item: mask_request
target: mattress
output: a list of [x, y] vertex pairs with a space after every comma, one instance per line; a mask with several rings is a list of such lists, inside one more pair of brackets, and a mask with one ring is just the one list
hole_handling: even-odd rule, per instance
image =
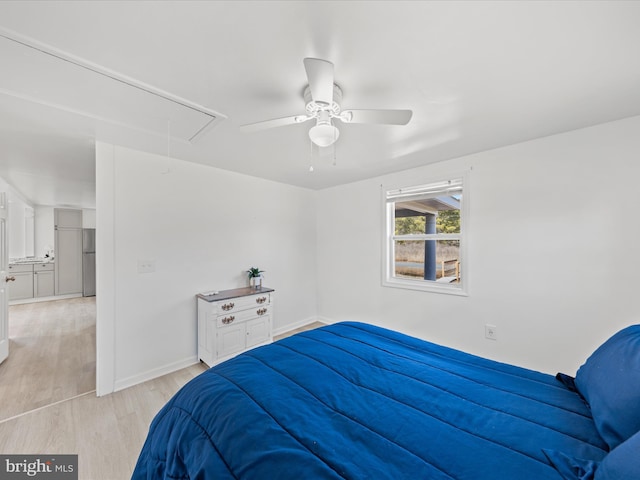
[[579, 394], [549, 375], [493, 361], [367, 324], [344, 322], [299, 334], [247, 352], [210, 369], [186, 384], [162, 409], [154, 419], [132, 478], [281, 479], [509, 479], [559, 480], [563, 478], [549, 460], [549, 452], [600, 463], [609, 449], [598, 433], [588, 406]]

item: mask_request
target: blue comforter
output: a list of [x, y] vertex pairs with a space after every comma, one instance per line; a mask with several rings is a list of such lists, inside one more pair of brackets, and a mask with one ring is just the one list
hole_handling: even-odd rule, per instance
[[307, 332], [250, 351], [206, 371], [183, 387], [155, 417], [132, 478], [137, 479], [465, 479], [473, 480], [562, 479], [547, 458], [548, 453], [597, 462], [607, 454], [607, 447], [597, 432], [587, 406], [579, 396], [551, 376], [477, 357], [370, 325], [346, 322]]

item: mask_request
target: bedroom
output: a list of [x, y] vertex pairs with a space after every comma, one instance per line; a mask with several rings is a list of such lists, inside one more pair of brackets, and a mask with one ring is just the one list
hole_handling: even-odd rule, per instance
[[[252, 52], [235, 56], [252, 60], [241, 63], [224, 55], [233, 35], [217, 22], [209, 44], [199, 47], [195, 64], [184, 64], [183, 48], [161, 34], [171, 11], [155, 12], [158, 49], [143, 43], [136, 28], [145, 17], [141, 6], [124, 14], [97, 10], [119, 27], [118, 38], [110, 37], [109, 21], [90, 24], [91, 8], [84, 6], [38, 6], [39, 15], [11, 3], [2, 5], [2, 26], [182, 96], [190, 96], [174, 72], [186, 70], [205, 103], [229, 117], [201, 140], [215, 145], [226, 136], [245, 143], [256, 163], [238, 159], [222, 148], [214, 166], [179, 159], [188, 147], [172, 141], [168, 158], [166, 136], [145, 152], [143, 137], [127, 143], [97, 136], [96, 196], [99, 238], [98, 391], [104, 395], [196, 362], [195, 293], [243, 285], [243, 270], [254, 264], [266, 270], [266, 283], [277, 290], [276, 333], [316, 320], [330, 323], [345, 319], [365, 321], [483, 356], [549, 373], [574, 372], [599, 343], [638, 318], [635, 271], [640, 255], [633, 247], [640, 233], [636, 221], [640, 112], [636, 55], [637, 3], [541, 4], [518, 13], [518, 4], [487, 3], [481, 11], [467, 4], [403, 4], [382, 12], [384, 3], [318, 3], [282, 9], [279, 17], [264, 23], [241, 8], [224, 12], [245, 37], [262, 39], [242, 47]], [[381, 286], [382, 230], [380, 186], [417, 185], [460, 171], [469, 171], [468, 296], [441, 295]], [[336, 83], [342, 83], [345, 104], [357, 108], [413, 108], [413, 133], [394, 127], [345, 126], [337, 143], [335, 168], [331, 156], [319, 158], [312, 175], [309, 171], [308, 124], [240, 137], [236, 125], [297, 113], [305, 105], [300, 95], [306, 81], [302, 58], [309, 56], [331, 59], [336, 65]], [[354, 177], [350, 181], [321, 188], [302, 187], [271, 179], [278, 169], [285, 178]], [[156, 273], [142, 276], [135, 270], [139, 259], [155, 259]], [[386, 15], [405, 27], [374, 37]], [[412, 20], [411, 8], [421, 8], [422, 18], [434, 18], [430, 30]], [[375, 150], [396, 151], [393, 164], [375, 155]], [[485, 339], [485, 324], [497, 326], [498, 340]], [[275, 39], [281, 30], [301, 41]], [[137, 55], [123, 56], [129, 44], [138, 47]], [[226, 93], [234, 82], [244, 86], [239, 93]], [[46, 21], [53, 17], [66, 28], [59, 30]], [[88, 30], [97, 38], [82, 44]], [[390, 149], [380, 148], [379, 139], [389, 141]], [[508, 48], [500, 35], [512, 36]], [[226, 157], [238, 162], [235, 173]], [[331, 34], [345, 44], [332, 45]]]

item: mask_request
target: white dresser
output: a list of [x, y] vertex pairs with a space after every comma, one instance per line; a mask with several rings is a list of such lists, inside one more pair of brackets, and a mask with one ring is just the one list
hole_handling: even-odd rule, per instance
[[251, 348], [272, 342], [272, 313], [274, 290], [265, 287], [259, 288], [248, 287], [222, 291], [212, 294], [197, 294], [198, 328], [198, 355], [200, 360], [210, 366], [217, 364]]

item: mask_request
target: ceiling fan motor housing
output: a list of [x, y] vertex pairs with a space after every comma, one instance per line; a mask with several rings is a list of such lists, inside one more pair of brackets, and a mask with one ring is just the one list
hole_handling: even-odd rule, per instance
[[340, 105], [342, 101], [342, 90], [338, 85], [334, 84], [333, 87], [333, 99], [330, 105], [323, 102], [315, 102], [312, 98], [310, 86], [306, 87], [303, 94], [306, 106], [306, 110], [309, 116], [314, 117], [321, 111], [328, 111], [330, 117], [335, 117], [339, 116], [341, 109]]
[[338, 139], [340, 132], [332, 123], [331, 119], [340, 116], [340, 104], [342, 100], [342, 91], [339, 86], [333, 83], [333, 96], [331, 104], [323, 102], [317, 102], [313, 100], [310, 86], [306, 87], [303, 94], [306, 105], [306, 110], [309, 117], [317, 119], [316, 125], [309, 130], [309, 136], [313, 143], [321, 147], [326, 147], [331, 145]]

